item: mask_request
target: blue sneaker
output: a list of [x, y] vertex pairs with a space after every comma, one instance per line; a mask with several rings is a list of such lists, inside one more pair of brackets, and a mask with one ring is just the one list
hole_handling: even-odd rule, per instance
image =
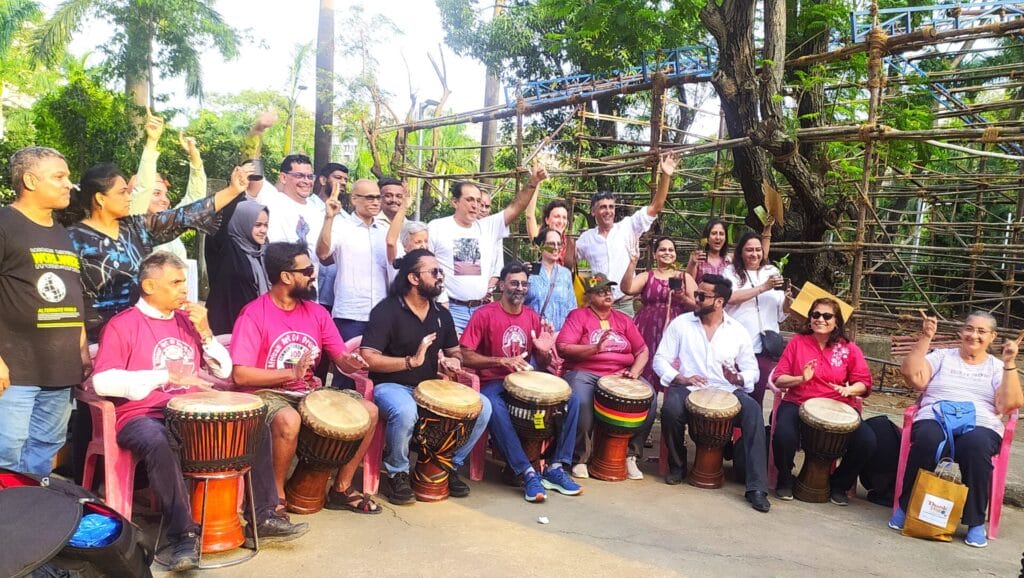
[[535, 472], [528, 472], [523, 476], [524, 480], [524, 499], [529, 502], [543, 502], [546, 498], [546, 493], [542, 484], [540, 476]]
[[544, 488], [554, 490], [565, 495], [577, 495], [582, 493], [582, 487], [573, 480], [562, 466], [557, 468], [547, 468], [544, 472], [541, 480]]
[[888, 522], [888, 526], [893, 530], [902, 531], [905, 522], [906, 514], [902, 508], [898, 508], [891, 517]]
[[978, 525], [969, 527], [967, 534], [964, 541], [967, 545], [978, 548], [983, 548], [988, 545], [985, 524]]

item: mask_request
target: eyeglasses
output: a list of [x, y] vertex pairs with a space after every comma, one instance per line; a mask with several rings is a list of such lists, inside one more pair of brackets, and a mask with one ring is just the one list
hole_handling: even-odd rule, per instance
[[544, 246], [554, 248], [559, 248], [563, 246], [563, 243], [559, 242], [546, 242], [545, 241]]
[[375, 202], [381, 200], [381, 195], [365, 195], [353, 194], [352, 196], [356, 198], [360, 198], [365, 200], [369, 202]]
[[301, 269], [287, 269], [286, 272], [296, 273], [300, 273], [305, 276], [308, 277], [312, 276], [315, 271], [315, 265], [311, 265]]
[[835, 314], [826, 312], [814, 311], [810, 313], [810, 317], [815, 320], [819, 319], [823, 319], [826, 321], [831, 321], [835, 316]]
[[983, 328], [978, 328], [970, 326], [965, 326], [960, 329], [960, 332], [966, 335], [972, 335], [976, 334], [980, 337], [985, 337], [991, 333], [991, 331]]
[[283, 173], [294, 178], [299, 179], [312, 181], [315, 179], [316, 175], [312, 173], [290, 172]]
[[592, 294], [603, 295], [612, 294], [612, 286], [605, 286], [600, 288], [591, 290], [590, 293]]
[[506, 286], [513, 289], [519, 289], [517, 288], [527, 289], [531, 286], [529, 281], [510, 281], [505, 283]]
[[718, 298], [719, 296], [701, 291], [694, 291], [694, 299], [699, 302], [701, 302], [708, 298], [713, 299], [711, 300]]
[[436, 278], [442, 277], [446, 274], [442, 268], [434, 268], [432, 269], [425, 269], [417, 271], [416, 270], [416, 274], [420, 275], [424, 273], [429, 273]]

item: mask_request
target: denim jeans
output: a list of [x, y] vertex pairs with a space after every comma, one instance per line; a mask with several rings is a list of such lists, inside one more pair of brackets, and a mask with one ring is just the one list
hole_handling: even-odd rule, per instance
[[461, 336], [468, 324], [470, 318], [474, 312], [480, 308], [479, 306], [471, 308], [451, 302], [449, 304], [449, 311], [452, 316], [454, 324], [459, 335]]
[[[343, 340], [347, 342], [350, 339], [364, 334], [369, 322], [346, 319], [334, 318], [333, 320]], [[334, 365], [332, 360], [328, 360], [332, 376], [332, 388], [337, 389], [355, 389], [355, 384], [352, 379], [340, 373]], [[329, 357], [325, 350], [322, 354], [323, 359]]]
[[[513, 426], [507, 405], [501, 394], [504, 390], [502, 381], [491, 381], [481, 387], [482, 395], [491, 401], [492, 411], [489, 426], [489, 432], [510, 467], [516, 475], [522, 475], [531, 465], [523, 449], [518, 433]], [[576, 434], [580, 410], [577, 396], [573, 393], [568, 400], [564, 419], [556, 431], [556, 438], [546, 453], [545, 458], [549, 463], [558, 463], [571, 466], [576, 440]]]
[[54, 458], [66, 441], [68, 421], [71, 413], [71, 388], [43, 388], [25, 385], [12, 385], [0, 395], [0, 467], [41, 476], [48, 475], [51, 471]]
[[[413, 387], [393, 383], [381, 383], [374, 386], [374, 400], [380, 411], [380, 418], [385, 424], [385, 437], [384, 464], [389, 477], [401, 472], [409, 472], [410, 467], [409, 454], [409, 446], [418, 417], [418, 407], [412, 395]], [[491, 403], [486, 397], [481, 396], [483, 406], [467, 443], [458, 449], [452, 459], [456, 469], [463, 465], [470, 452], [486, 428], [491, 416]]]

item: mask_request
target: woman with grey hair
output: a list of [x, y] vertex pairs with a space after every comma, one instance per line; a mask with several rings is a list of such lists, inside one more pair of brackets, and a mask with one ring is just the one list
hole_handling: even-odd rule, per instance
[[[978, 548], [987, 546], [985, 521], [993, 473], [992, 458], [999, 450], [1004, 429], [1002, 417], [1024, 405], [1024, 393], [1021, 388], [1016, 361], [1020, 339], [1008, 339], [1004, 341], [999, 358], [989, 354], [988, 349], [996, 337], [997, 323], [990, 313], [976, 310], [968, 316], [959, 332], [960, 347], [929, 350], [937, 329], [937, 320], [922, 313], [922, 332], [911, 352], [904, 358], [901, 368], [903, 379], [921, 395], [911, 432], [911, 445], [899, 505], [887, 524], [892, 528], [902, 531], [917, 469], [935, 470], [939, 456], [951, 456], [959, 464], [963, 482], [969, 489], [961, 521], [969, 527], [964, 543]], [[974, 428], [948, 438], [939, 420], [944, 402], [965, 402], [974, 405]]]
[[[386, 256], [388, 264], [393, 264], [399, 258], [416, 249], [428, 249], [428, 228], [426, 224], [420, 221], [406, 221], [406, 214], [413, 198], [412, 194], [406, 196], [402, 206], [391, 221], [386, 237]], [[397, 273], [396, 268], [388, 267], [389, 283], [393, 281]]]

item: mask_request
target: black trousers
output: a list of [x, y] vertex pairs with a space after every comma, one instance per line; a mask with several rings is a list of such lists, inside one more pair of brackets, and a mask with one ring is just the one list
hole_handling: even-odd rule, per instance
[[[977, 526], [985, 523], [987, 507], [990, 499], [993, 468], [992, 457], [1000, 450], [1001, 438], [994, 430], [978, 427], [971, 431], [955, 437], [955, 461], [960, 466], [962, 481], [969, 489], [961, 521], [968, 526]], [[934, 470], [937, 465], [935, 457], [938, 446], [946, 437], [943, 430], [936, 420], [926, 419], [914, 423], [911, 432], [911, 444], [900, 499], [900, 508], [907, 511], [918, 469]], [[946, 444], [942, 457], [949, 457], [949, 444]]]
[[[734, 393], [740, 401], [741, 411], [735, 419], [741, 429], [744, 442], [742, 446], [745, 455], [747, 491], [767, 491], [767, 457], [763, 416], [761, 406], [749, 394], [737, 389]], [[685, 439], [685, 427], [689, 418], [685, 402], [690, 393], [689, 388], [682, 386], [674, 385], [665, 391], [661, 415], [662, 436], [668, 448], [668, 463], [670, 472], [686, 474], [687, 462]]]
[[[778, 486], [792, 488], [794, 481], [793, 468], [795, 455], [800, 446], [799, 425], [799, 405], [783, 401], [779, 407], [772, 441], [774, 460], [779, 473]], [[831, 489], [845, 491], [853, 487], [858, 476], [874, 455], [877, 448], [877, 439], [873, 429], [862, 421], [856, 430], [851, 434], [846, 451], [830, 480]]]
[[[178, 443], [170, 434], [161, 420], [144, 417], [129, 421], [117, 435], [117, 443], [145, 462], [150, 486], [158, 500], [160, 509], [164, 517], [168, 535], [173, 542], [186, 531], [198, 531], [198, 526], [192, 518], [190, 507], [190, 495], [186, 487], [181, 468]], [[257, 522], [262, 522], [272, 516], [278, 504], [278, 498], [272, 466], [269, 427], [263, 426], [252, 469], [253, 491], [256, 504]]]

